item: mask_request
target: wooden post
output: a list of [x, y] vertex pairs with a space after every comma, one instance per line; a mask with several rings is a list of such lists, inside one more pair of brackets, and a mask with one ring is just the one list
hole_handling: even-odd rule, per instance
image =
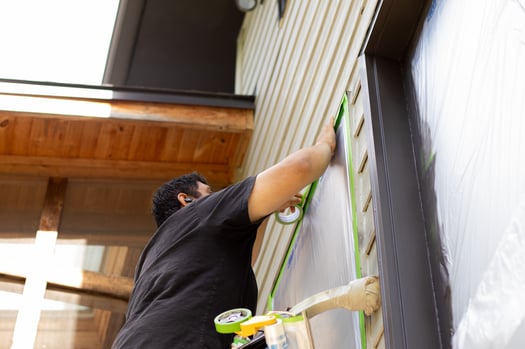
[[47, 283], [45, 274], [50, 265], [53, 255], [58, 233], [58, 229], [62, 213], [67, 185], [67, 178], [49, 178], [38, 230], [36, 236], [33, 255], [27, 257], [33, 260], [24, 286], [23, 297], [23, 302], [17, 316], [13, 337], [13, 343], [11, 349], [32, 348], [34, 346], [38, 325], [40, 318], [40, 307], [45, 294]]

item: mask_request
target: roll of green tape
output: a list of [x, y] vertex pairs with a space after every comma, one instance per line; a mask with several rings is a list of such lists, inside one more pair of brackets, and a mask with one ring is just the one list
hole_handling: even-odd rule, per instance
[[249, 320], [252, 316], [251, 310], [244, 308], [237, 308], [222, 313], [215, 317], [214, 321], [216, 330], [218, 333], [227, 334], [235, 333], [241, 331], [240, 324], [245, 321]]

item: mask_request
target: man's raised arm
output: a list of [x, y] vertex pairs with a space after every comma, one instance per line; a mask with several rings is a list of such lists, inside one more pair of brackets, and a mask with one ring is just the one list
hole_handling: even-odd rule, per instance
[[281, 209], [286, 205], [295, 205], [299, 200], [295, 195], [322, 175], [328, 166], [335, 150], [336, 144], [336, 139], [334, 129], [334, 118], [331, 118], [330, 122], [324, 125], [320, 133], [317, 138], [315, 145], [303, 148], [291, 154], [275, 165], [265, 170], [258, 175], [253, 189], [248, 202], [248, 208], [250, 219], [253, 222], [273, 212]]

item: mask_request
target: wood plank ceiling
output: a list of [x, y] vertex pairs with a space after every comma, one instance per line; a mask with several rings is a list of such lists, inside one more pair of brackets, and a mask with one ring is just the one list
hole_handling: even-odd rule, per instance
[[[80, 177], [130, 179], [165, 179], [194, 170], [202, 172], [214, 186], [222, 187], [232, 182], [236, 169], [241, 165], [253, 126], [253, 111], [247, 107], [223, 107], [204, 105], [187, 105], [174, 102], [159, 102], [128, 100], [119, 100], [88, 97], [72, 97], [65, 95], [42, 95], [0, 92], [0, 174], [22, 174], [64, 177]], [[107, 89], [92, 92], [112, 92]]]
[[[83, 246], [87, 249], [101, 247], [103, 252], [94, 271], [82, 265], [55, 265], [41, 258], [34, 263], [48, 265], [47, 272], [39, 276], [47, 285], [45, 292], [46, 298], [91, 308], [75, 314], [76, 328], [72, 329], [76, 344], [68, 347], [109, 347], [124, 318], [125, 303], [131, 289], [134, 267], [142, 248], [155, 229], [149, 211], [152, 192], [163, 182], [184, 173], [198, 170], [206, 177], [214, 189], [219, 189], [233, 182], [243, 161], [253, 128], [253, 98], [242, 96], [128, 89], [120, 90], [102, 87], [39, 84], [0, 80], [0, 220], [0, 244], [14, 245], [28, 243], [38, 247], [39, 234], [52, 232], [52, 247], [58, 251], [62, 246]], [[31, 267], [21, 265], [32, 256], [22, 255], [7, 261], [7, 255], [0, 262], [0, 291], [22, 293], [22, 286], [31, 276]], [[66, 334], [55, 329], [46, 332], [46, 325], [53, 329], [53, 320], [42, 310], [35, 344], [54, 347]], [[19, 320], [12, 313], [0, 310], [0, 338], [0, 347], [9, 346]], [[59, 327], [67, 331], [67, 325]]]

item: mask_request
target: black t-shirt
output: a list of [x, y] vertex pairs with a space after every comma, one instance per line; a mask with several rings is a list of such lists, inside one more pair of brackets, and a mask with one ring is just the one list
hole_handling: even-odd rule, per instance
[[255, 182], [255, 177], [250, 177], [245, 180], [198, 200], [174, 213], [158, 229], [144, 250], [137, 265], [134, 288], [129, 302], [126, 321], [112, 348], [199, 348], [230, 348], [233, 335], [217, 334], [213, 321], [216, 316], [227, 310], [241, 307], [250, 309], [255, 313], [257, 294], [257, 285], [251, 266], [252, 248], [260, 221], [251, 224], [248, 214], [248, 199]]

